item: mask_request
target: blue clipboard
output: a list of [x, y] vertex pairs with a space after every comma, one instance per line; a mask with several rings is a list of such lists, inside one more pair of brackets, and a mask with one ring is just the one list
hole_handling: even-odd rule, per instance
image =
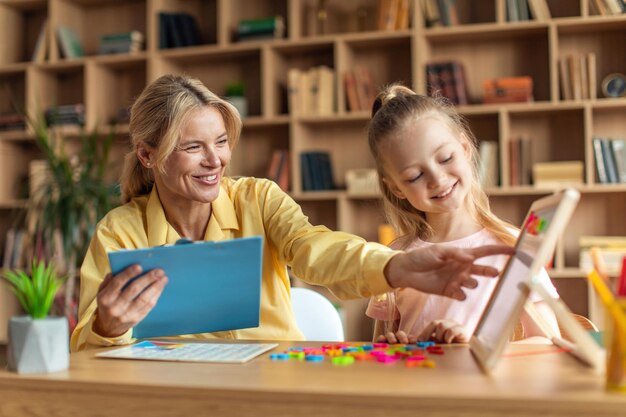
[[262, 265], [262, 238], [258, 236], [215, 242], [208, 241], [164, 246], [150, 248], [110, 252], [108, 256], [112, 272], [116, 274], [134, 264], [140, 264], [145, 272], [159, 267], [164, 270], [169, 280], [153, 310], [139, 323], [133, 329], [133, 337], [144, 338], [213, 332], [246, 328], [258, 327], [260, 311], [260, 296]]

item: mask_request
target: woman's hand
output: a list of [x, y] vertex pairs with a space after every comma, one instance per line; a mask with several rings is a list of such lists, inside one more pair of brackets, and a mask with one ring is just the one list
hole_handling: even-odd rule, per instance
[[494, 255], [510, 255], [514, 254], [514, 248], [502, 245], [494, 245], [465, 249], [433, 245], [425, 248], [417, 248], [394, 256], [385, 267], [384, 273], [390, 285], [395, 288], [413, 288], [423, 292], [442, 295], [463, 301], [466, 297], [463, 288], [473, 288], [477, 287], [477, 281], [471, 275], [494, 277], [498, 275], [499, 271], [493, 267], [474, 264], [475, 260], [482, 257]]
[[433, 341], [437, 343], [444, 343], [448, 344], [453, 343], [469, 343], [464, 333], [464, 328], [457, 322], [450, 320], [434, 320], [425, 328], [417, 338], [418, 341]]
[[164, 273], [161, 269], [155, 269], [141, 275], [129, 283], [132, 279], [142, 272], [140, 265], [133, 265], [116, 275], [108, 274], [98, 288], [96, 317], [93, 326], [93, 331], [102, 337], [116, 337], [123, 334], [142, 320], [152, 310], [160, 296], [168, 280]]

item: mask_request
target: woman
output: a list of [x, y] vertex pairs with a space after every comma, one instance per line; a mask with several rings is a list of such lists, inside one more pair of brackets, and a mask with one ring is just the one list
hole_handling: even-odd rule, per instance
[[127, 156], [121, 182], [123, 205], [109, 212], [98, 225], [81, 270], [81, 288], [78, 325], [72, 335], [71, 347], [74, 352], [88, 347], [126, 344], [132, 341], [132, 327], [143, 319], [156, 303], [167, 282], [165, 274], [159, 269], [147, 272], [127, 286], [128, 281], [141, 272], [138, 266], [131, 267], [115, 276], [111, 275], [107, 255], [111, 251], [171, 244], [182, 237], [198, 240], [220, 240], [257, 235], [264, 238], [260, 322], [259, 327], [234, 331], [185, 336], [198, 338], [273, 339], [303, 339], [292, 313], [287, 265], [303, 280], [328, 287], [341, 298], [365, 297], [384, 293], [398, 287], [411, 287], [426, 292], [464, 299], [463, 287], [472, 288], [477, 284], [470, 274], [494, 276], [498, 273], [494, 268], [472, 264], [476, 258], [499, 253], [511, 254], [510, 248], [495, 246], [464, 250], [437, 247], [407, 252], [397, 252], [347, 233], [333, 232], [322, 226], [312, 226], [297, 204], [270, 180], [250, 178], [233, 179], [223, 176], [240, 135], [241, 121], [234, 107], [211, 92], [198, 80], [167, 74], [146, 87], [131, 109], [130, 131], [133, 149]]

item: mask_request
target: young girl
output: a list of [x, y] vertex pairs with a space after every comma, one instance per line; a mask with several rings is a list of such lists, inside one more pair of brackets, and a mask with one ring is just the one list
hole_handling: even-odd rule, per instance
[[[370, 149], [376, 161], [386, 214], [400, 236], [391, 246], [395, 249], [405, 250], [434, 244], [467, 248], [491, 244], [514, 245], [517, 229], [495, 216], [490, 210], [487, 196], [478, 184], [476, 141], [464, 120], [445, 99], [422, 96], [401, 85], [392, 85], [380, 94], [374, 103], [373, 114], [368, 133]], [[495, 287], [497, 281], [477, 277], [479, 288], [467, 293], [467, 300], [460, 301], [423, 293], [413, 289], [401, 289], [371, 299], [366, 314], [376, 320], [374, 340], [395, 343], [413, 343], [417, 340], [432, 340], [445, 343], [468, 342]], [[556, 319], [551, 311], [540, 302], [536, 294], [531, 294], [531, 299], [549, 324], [559, 334]], [[524, 313], [521, 320], [525, 337], [544, 335]], [[508, 257], [499, 255], [483, 258], [482, 263], [502, 270]], [[540, 278], [553, 297], [559, 297], [547, 274], [544, 270]]]

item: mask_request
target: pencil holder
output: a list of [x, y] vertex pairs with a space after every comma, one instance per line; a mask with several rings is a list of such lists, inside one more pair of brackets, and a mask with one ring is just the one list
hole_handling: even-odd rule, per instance
[[[626, 334], [615, 322], [611, 314], [606, 314], [605, 344], [607, 352], [606, 386], [607, 390], [619, 392], [626, 394]], [[626, 299], [623, 298], [617, 301], [620, 307], [622, 314], [626, 315]]]

